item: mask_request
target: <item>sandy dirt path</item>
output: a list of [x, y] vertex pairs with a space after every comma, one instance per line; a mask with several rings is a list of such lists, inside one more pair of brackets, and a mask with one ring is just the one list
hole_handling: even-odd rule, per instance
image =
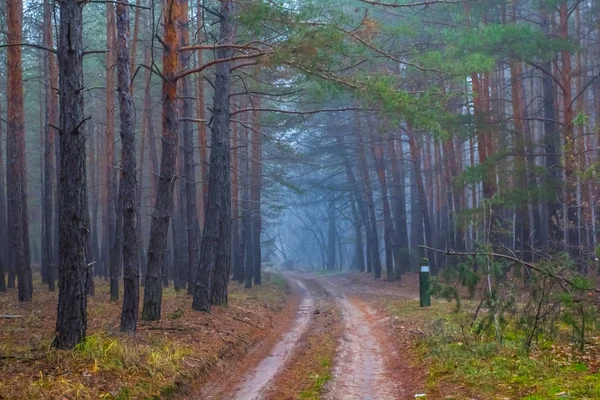
[[329, 400], [355, 399], [366, 400], [391, 400], [403, 398], [402, 389], [395, 384], [387, 368], [390, 360], [385, 357], [395, 357], [394, 351], [390, 347], [384, 332], [380, 329], [378, 320], [360, 299], [355, 297], [358, 293], [355, 289], [351, 294], [331, 279], [320, 278], [319, 280], [329, 292], [333, 294], [342, 310], [343, 320], [345, 328], [344, 335], [340, 344], [334, 370], [334, 375], [329, 391], [324, 397]]
[[238, 388], [236, 393], [233, 398], [239, 400], [253, 400], [262, 398], [262, 392], [266, 389], [277, 373], [283, 369], [287, 360], [293, 352], [295, 346], [308, 327], [312, 313], [313, 313], [315, 300], [302, 281], [297, 279], [289, 278], [299, 287], [302, 298], [292, 329], [285, 334], [281, 340], [276, 345], [268, 356], [262, 360], [255, 370], [248, 374]]

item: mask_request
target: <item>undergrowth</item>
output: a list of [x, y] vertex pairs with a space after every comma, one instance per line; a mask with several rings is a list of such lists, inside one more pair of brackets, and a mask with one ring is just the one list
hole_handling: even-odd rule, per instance
[[[164, 291], [163, 320], [155, 323], [140, 322], [139, 331], [133, 336], [122, 334], [118, 331], [120, 303], [109, 301], [108, 284], [101, 280], [96, 281], [96, 295], [88, 299], [88, 337], [72, 351], [55, 350], [51, 345], [56, 315], [56, 292], [48, 292], [36, 278], [36, 295], [31, 303], [24, 307], [17, 300], [16, 291], [0, 295], [0, 309], [7, 313], [23, 316], [12, 320], [0, 320], [0, 398], [21, 399], [92, 399], [115, 400], [144, 399], [170, 399], [177, 393], [179, 387], [205, 373], [223, 354], [234, 353], [234, 347], [261, 335], [262, 330], [244, 322], [248, 320], [267, 329], [274, 315], [285, 307], [288, 288], [284, 279], [266, 274], [263, 285], [249, 290], [232, 284], [230, 295], [230, 308], [216, 308], [212, 315], [197, 313], [191, 309], [189, 298], [184, 291], [177, 292], [170, 288]], [[233, 341], [229, 331], [244, 340]]]
[[417, 321], [421, 327], [414, 340], [414, 349], [419, 358], [426, 362], [428, 370], [427, 383], [428, 398], [463, 399], [471, 398], [494, 399], [600, 399], [600, 338], [589, 333], [584, 352], [580, 351], [578, 343], [568, 341], [568, 324], [562, 324], [560, 328], [564, 334], [552, 338], [542, 335], [538, 337], [534, 346], [528, 352], [523, 343], [523, 334], [516, 323], [506, 323], [503, 327], [503, 340], [500, 344], [496, 339], [496, 333], [492, 326], [482, 330], [474, 323], [472, 310], [477, 305], [472, 302], [464, 302], [462, 311], [457, 311], [451, 303], [435, 301], [430, 309], [421, 309], [416, 302], [403, 300], [388, 303], [388, 310], [402, 321]]
[[326, 384], [331, 380], [332, 376], [332, 362], [330, 358], [322, 358], [319, 363], [320, 367], [318, 371], [311, 373], [312, 382], [312, 386], [305, 390], [300, 393], [300, 398], [310, 400], [316, 400], [320, 399], [323, 392]]

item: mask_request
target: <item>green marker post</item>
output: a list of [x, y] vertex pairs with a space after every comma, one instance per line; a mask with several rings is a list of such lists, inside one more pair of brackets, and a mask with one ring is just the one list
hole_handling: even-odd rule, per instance
[[430, 288], [430, 282], [429, 284], [430, 276], [430, 271], [429, 262], [427, 258], [422, 258], [420, 261], [419, 284], [420, 294], [420, 307], [431, 307]]

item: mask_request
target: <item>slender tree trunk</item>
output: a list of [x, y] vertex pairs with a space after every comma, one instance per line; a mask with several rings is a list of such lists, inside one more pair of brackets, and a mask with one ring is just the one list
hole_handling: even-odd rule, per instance
[[[193, 128], [190, 119], [193, 118], [193, 111], [190, 86], [190, 77], [184, 77], [181, 83], [183, 102], [183, 135], [185, 184], [186, 206], [187, 238], [188, 260], [187, 273], [188, 294], [193, 295], [196, 276], [199, 252], [199, 228], [197, 212], [196, 191], [195, 169], [193, 139]], [[182, 46], [188, 46], [189, 39], [188, 0], [182, 0], [182, 29], [181, 42]], [[190, 54], [183, 51], [180, 55], [181, 66], [184, 70], [189, 67], [189, 60]]]
[[[200, 163], [201, 192], [198, 198], [198, 207], [199, 227], [204, 227], [205, 207], [206, 198], [208, 194], [209, 166], [207, 137], [206, 122], [205, 96], [204, 89], [204, 77], [202, 71], [197, 76], [197, 83], [196, 87], [197, 95], [197, 101], [198, 135]], [[198, 27], [199, 43], [204, 36], [202, 30], [204, 27], [204, 16], [202, 4], [204, 0], [197, 0], [198, 20]], [[203, 51], [200, 49], [196, 51], [197, 57], [198, 65], [202, 65], [203, 61]]]
[[123, 258], [124, 296], [120, 328], [124, 332], [135, 332], [137, 327], [137, 319], [139, 307], [139, 270], [137, 216], [137, 182], [134, 115], [131, 87], [130, 55], [129, 42], [129, 5], [127, 0], [122, 0], [116, 4], [117, 30], [117, 75], [120, 111], [120, 131], [122, 145], [121, 152], [121, 174], [119, 188], [119, 196], [122, 202], [117, 212], [122, 213], [123, 222], [122, 226], [123, 236], [122, 248]]
[[[520, 63], [516, 60], [511, 60], [510, 64], [512, 104], [514, 118], [515, 138], [515, 156], [516, 180], [515, 182], [517, 190], [523, 190], [528, 191], [527, 172], [527, 161], [525, 145], [525, 131], [523, 121], [523, 106], [522, 75], [522, 69]], [[516, 204], [516, 217], [515, 228], [517, 249], [523, 258], [531, 262], [531, 249], [528, 248], [530, 232], [528, 211], [529, 197], [526, 192], [526, 198], [522, 199], [522, 204]]]
[[119, 229], [116, 221], [120, 219], [117, 213], [118, 206], [120, 202], [118, 198], [117, 185], [114, 128], [115, 124], [114, 113], [115, 108], [114, 99], [114, 90], [115, 84], [114, 72], [116, 53], [116, 35], [115, 12], [114, 4], [106, 2], [107, 34], [106, 73], [106, 196], [106, 204], [105, 213], [107, 213], [106, 224], [107, 233], [105, 235], [106, 240], [104, 247], [106, 252], [105, 257], [105, 261], [107, 264], [106, 270], [109, 276], [111, 301], [117, 301], [119, 296], [118, 283], [118, 279], [120, 260], [120, 254], [115, 254], [115, 251], [119, 249], [119, 239], [117, 238]]
[[[252, 254], [254, 285], [261, 285], [261, 266], [262, 262], [261, 241], [262, 222], [261, 209], [262, 164], [262, 133], [260, 123], [260, 112], [253, 112], [253, 133], [251, 165], [251, 191], [250, 195], [252, 214], [251, 228], [252, 230], [252, 244], [250, 250]], [[259, 96], [254, 99], [255, 108], [261, 109], [261, 100]]]
[[8, 209], [8, 228], [12, 240], [10, 244], [14, 256], [11, 260], [15, 267], [18, 281], [18, 297], [21, 302], [32, 300], [32, 273], [29, 259], [28, 238], [28, 218], [26, 199], [25, 141], [25, 131], [23, 101], [23, 75], [21, 55], [23, 4], [21, 0], [7, 0], [8, 46], [7, 53], [7, 96], [8, 100], [7, 115], [7, 179]]
[[60, 206], [59, 225], [59, 296], [56, 329], [56, 334], [53, 344], [56, 348], [70, 349], [85, 339], [87, 324], [86, 308], [87, 304], [86, 289], [86, 247], [89, 228], [86, 224], [85, 183], [86, 168], [85, 129], [83, 78], [83, 21], [82, 8], [84, 3], [76, 0], [65, 0], [60, 3], [60, 23], [58, 49], [60, 96], [60, 146], [61, 178], [59, 182], [59, 202]]
[[[425, 244], [428, 246], [432, 246], [432, 239], [430, 215], [427, 205], [428, 200], [426, 196], [421, 169], [421, 157], [419, 149], [416, 142], [415, 133], [410, 130], [408, 135], [411, 154], [414, 167], [415, 181], [416, 187], [411, 188], [417, 192], [419, 201], [417, 205], [412, 205], [420, 208], [420, 216], [423, 220], [418, 223], [422, 223], [423, 231], [425, 238]], [[427, 253], [431, 269], [432, 275], [437, 275], [437, 268], [433, 251], [428, 251]]]
[[170, 221], [173, 210], [173, 195], [176, 172], [176, 162], [179, 131], [179, 123], [177, 93], [177, 80], [175, 76], [179, 68], [179, 60], [177, 49], [179, 42], [180, 5], [179, 0], [167, 0], [164, 5], [164, 27], [163, 74], [162, 94], [163, 98], [162, 123], [163, 127], [161, 165], [155, 208], [152, 218], [147, 260], [148, 264], [145, 285], [142, 319], [146, 321], [159, 320], [161, 315], [162, 297], [161, 277], [165, 258], [165, 252]]
[[363, 138], [362, 128], [360, 122], [360, 117], [356, 117], [357, 124], [355, 134], [357, 138], [359, 165], [361, 173], [370, 223], [369, 227], [370, 231], [370, 235], [367, 235], [369, 241], [371, 259], [369, 260], [369, 265], [372, 269], [375, 279], [381, 279], [381, 262], [379, 254], [379, 243], [377, 227], [377, 222], [375, 212], [375, 207], [373, 197], [373, 192], [369, 174], [368, 164], [366, 156], [365, 145]]
[[231, 171], [232, 193], [232, 254], [233, 276], [233, 280], [240, 282], [244, 282], [244, 265], [240, 261], [240, 201], [239, 179], [240, 175], [239, 150], [239, 124], [236, 122], [232, 122], [232, 167]]
[[[365, 272], [365, 262], [363, 245], [362, 240], [362, 228], [365, 223], [366, 217], [365, 205], [362, 199], [362, 195], [353, 170], [349, 160], [347, 148], [342, 147], [344, 164], [347, 179], [354, 198], [353, 203], [356, 203], [356, 207], [353, 206], [353, 212], [356, 237], [356, 250], [355, 252], [356, 268], [359, 272]], [[336, 135], [336, 141], [339, 146], [343, 146], [341, 135]], [[367, 226], [365, 226], [365, 230], [368, 236], [369, 230]], [[367, 260], [369, 260], [369, 255], [367, 255]]]
[[335, 271], [336, 255], [336, 222], [335, 199], [330, 199], [327, 211], [328, 221], [328, 229], [327, 252], [327, 271]]
[[[51, 265], [56, 265], [54, 254], [53, 226], [54, 202], [55, 179], [56, 173], [54, 168], [55, 142], [55, 127], [59, 126], [58, 119], [58, 74], [55, 55], [47, 51], [45, 55], [47, 68], [46, 75], [46, 111], [44, 151], [44, 185], [43, 196], [44, 202], [43, 206], [44, 210], [44, 240], [42, 244], [42, 269], [45, 273], [45, 277], [51, 291], [55, 290], [55, 268]], [[52, 16], [53, 8], [49, 0], [44, 0], [44, 45], [49, 48], [54, 48], [52, 33]]]
[[[581, 255], [580, 243], [578, 230], [579, 212], [577, 197], [577, 175], [578, 165], [575, 144], [574, 131], [574, 127], [573, 123], [575, 118], [572, 101], [571, 69], [571, 55], [569, 50], [561, 50], [562, 66], [562, 92], [563, 96], [562, 100], [564, 120], [564, 133], [566, 193], [567, 219], [566, 221], [568, 233], [568, 240], [567, 247], [570, 255], [575, 259], [579, 259]], [[568, 27], [569, 3], [565, 0], [559, 5], [559, 36], [567, 41], [569, 37]]]
[[373, 157], [376, 171], [378, 177], [380, 188], [380, 195], [383, 207], [384, 229], [384, 237], [386, 261], [386, 271], [388, 281], [393, 281], [396, 279], [394, 269], [394, 252], [395, 248], [394, 244], [395, 238], [394, 240], [395, 235], [388, 194], [387, 180], [385, 170], [383, 147], [381, 140], [378, 136], [377, 138], [373, 138], [374, 142], [372, 146]]
[[396, 268], [395, 272], [397, 280], [404, 273], [410, 271], [410, 265], [407, 222], [406, 197], [404, 179], [403, 151], [400, 139], [396, 140], [390, 135], [388, 146], [393, 186], [393, 206], [395, 225], [395, 254]]
[[2, 144], [3, 142], [2, 135], [3, 137], [3, 118], [2, 111], [3, 107], [0, 101], [0, 292], [5, 292], [7, 288], [6, 278], [5, 276], [8, 269], [9, 258], [8, 256], [9, 252], [7, 240], [6, 209], [5, 173], [4, 172], [4, 152]]
[[[541, 65], [547, 73], [542, 74], [543, 99], [544, 113], [544, 128], [545, 166], [548, 174], [545, 181], [548, 192], [552, 193], [548, 199], [546, 204], [550, 235], [551, 247], [560, 248], [560, 243], [562, 242], [560, 220], [561, 220], [560, 201], [563, 180], [561, 175], [560, 157], [561, 147], [560, 138], [554, 121], [556, 120], [555, 94], [553, 84], [553, 78], [550, 74], [552, 70], [552, 61], [550, 60]], [[551, 16], [545, 13], [541, 13], [541, 27], [544, 33], [549, 36], [551, 33]]]
[[[230, 164], [230, 122], [229, 101], [231, 81], [230, 62], [223, 62], [216, 65], [215, 91], [213, 103], [213, 123], [212, 128], [208, 194], [206, 203], [205, 218], [197, 280], [192, 307], [198, 311], [209, 311], [211, 305], [227, 305], [227, 292], [231, 259], [231, 197]], [[219, 43], [226, 46], [233, 43], [234, 29], [233, 15], [234, 1], [230, 0], [222, 0], [220, 9], [221, 21]], [[217, 58], [222, 59], [230, 58], [232, 54], [232, 48], [222, 47], [217, 50]]]

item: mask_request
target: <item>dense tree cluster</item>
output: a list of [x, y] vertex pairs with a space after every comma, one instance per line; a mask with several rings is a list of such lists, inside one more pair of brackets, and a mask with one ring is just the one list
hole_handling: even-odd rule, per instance
[[600, 215], [597, 178], [600, 95], [597, 3], [573, 0], [432, 2], [345, 0], [326, 1], [197, 0], [91, 2], [6, 0], [2, 5], [2, 90], [0, 131], [0, 291], [18, 286], [20, 301], [32, 299], [33, 270], [39, 266], [43, 282], [53, 291], [58, 279], [59, 295], [56, 347], [70, 348], [86, 336], [86, 296], [94, 295], [93, 276], [110, 280], [111, 299], [118, 302], [120, 278], [124, 285], [122, 331], [135, 332], [141, 284], [143, 288], [142, 319], [161, 319], [162, 288], [171, 284], [191, 295], [195, 311], [225, 305], [230, 278], [250, 286], [261, 283], [261, 265], [278, 262], [289, 268], [358, 269], [393, 281], [414, 270], [423, 256], [428, 258], [434, 273], [453, 265], [449, 252], [504, 254], [531, 265], [565, 253], [580, 274], [595, 269]]

